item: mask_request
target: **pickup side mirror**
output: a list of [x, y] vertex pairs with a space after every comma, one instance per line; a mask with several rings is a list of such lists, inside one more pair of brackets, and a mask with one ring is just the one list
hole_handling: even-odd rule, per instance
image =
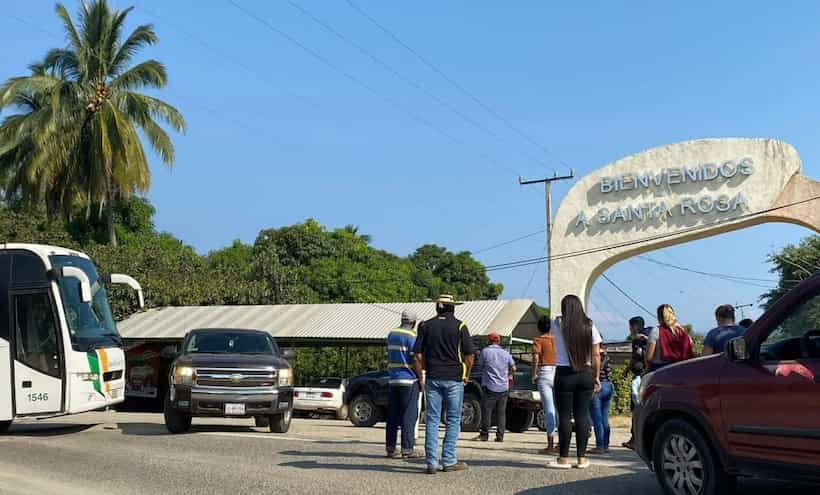
[[170, 345], [163, 348], [160, 353], [161, 358], [173, 360], [178, 356], [178, 352], [176, 346]]
[[737, 337], [729, 341], [726, 350], [727, 355], [731, 361], [738, 362], [748, 361], [750, 358], [745, 338], [741, 336], [742, 337]]
[[288, 349], [289, 350], [284, 350], [282, 354], [282, 357], [287, 360], [292, 360], [296, 359], [296, 354], [294, 350]]

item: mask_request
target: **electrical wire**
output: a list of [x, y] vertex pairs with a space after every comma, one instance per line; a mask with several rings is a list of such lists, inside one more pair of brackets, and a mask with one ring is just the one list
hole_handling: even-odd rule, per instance
[[519, 260], [486, 266], [487, 271], [492, 271], [523, 267], [536, 263], [543, 263], [547, 261], [566, 259], [584, 255], [591, 254], [618, 248], [629, 247], [655, 241], [712, 228], [716, 226], [750, 218], [818, 200], [820, 196], [817, 196], [783, 205], [720, 220], [707, 224], [690, 227], [669, 233], [650, 236], [644, 238], [598, 247], [557, 254], [552, 256]]
[[309, 47], [298, 39], [274, 25], [265, 19], [239, 4], [234, 0], [226, 0], [228, 4], [232, 6], [243, 14], [299, 48], [321, 63], [372, 94], [396, 110], [408, 116], [413, 120], [434, 131], [453, 143], [473, 149], [477, 155], [491, 164], [515, 175], [520, 175], [518, 172], [502, 164], [485, 153], [475, 150], [465, 142], [421, 116], [411, 111], [391, 98], [382, 94], [374, 87], [355, 75], [341, 67], [317, 51]]
[[542, 234], [546, 233], [546, 229], [542, 229], [507, 241], [502, 242], [483, 248], [470, 252], [474, 255], [489, 251], [501, 247]]
[[548, 155], [554, 158], [565, 167], [570, 168], [565, 162], [556, 156], [554, 152], [534, 139], [493, 108], [479, 98], [454, 79], [446, 74], [442, 69], [422, 55], [390, 30], [365, 11], [357, 4], [351, 0], [346, 0], [347, 4], [353, 9], [401, 46], [412, 54], [425, 65], [444, 79], [459, 91], [501, 122], [507, 127], [522, 138]]
[[[499, 141], [504, 141], [500, 135], [461, 111], [453, 105], [429, 90], [423, 85], [400, 72], [388, 63], [374, 54], [364, 46], [346, 36], [328, 22], [318, 17], [293, 0], [288, 0], [288, 4], [319, 25], [345, 43], [352, 47], [400, 80], [413, 87], [475, 128]], [[516, 150], [524, 156], [535, 161], [540, 165], [544, 166], [548, 165], [544, 161], [522, 150]]]
[[605, 274], [600, 275], [625, 297], [636, 306], [645, 312], [651, 317], [654, 317], [655, 315], [631, 296], [617, 284], [608, 276]]

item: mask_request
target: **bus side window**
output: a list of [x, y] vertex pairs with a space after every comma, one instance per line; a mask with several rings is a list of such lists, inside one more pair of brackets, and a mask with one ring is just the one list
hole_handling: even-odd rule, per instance
[[11, 255], [5, 252], [0, 252], [0, 338], [10, 342], [10, 340], [8, 304], [8, 288], [10, 280], [11, 270]]
[[23, 252], [14, 252], [12, 262], [12, 279], [13, 285], [47, 284], [48, 280], [45, 270], [45, 266], [40, 258], [34, 254]]

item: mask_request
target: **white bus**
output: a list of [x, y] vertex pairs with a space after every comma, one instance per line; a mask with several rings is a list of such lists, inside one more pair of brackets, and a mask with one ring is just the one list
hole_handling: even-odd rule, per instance
[[132, 277], [118, 274], [102, 277], [97, 271], [91, 259], [86, 254], [63, 248], [43, 245], [0, 243], [0, 432], [6, 431], [15, 418], [38, 418], [72, 414], [103, 408], [123, 401], [125, 360], [121, 340], [116, 328], [105, 287], [106, 283], [125, 284], [136, 290], [141, 308], [143, 304], [142, 288]]

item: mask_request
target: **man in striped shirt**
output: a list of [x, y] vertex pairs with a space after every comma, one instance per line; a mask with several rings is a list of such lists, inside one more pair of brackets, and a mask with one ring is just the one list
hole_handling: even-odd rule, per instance
[[[389, 372], [389, 391], [386, 433], [386, 444], [387, 458], [418, 458], [423, 456], [415, 452], [415, 427], [418, 416], [418, 409], [419, 387], [417, 376], [413, 368], [413, 350], [416, 339], [416, 314], [410, 311], [403, 311], [401, 317], [401, 325], [387, 335], [387, 356]], [[401, 430], [401, 452], [397, 452], [396, 447], [399, 427]]]

